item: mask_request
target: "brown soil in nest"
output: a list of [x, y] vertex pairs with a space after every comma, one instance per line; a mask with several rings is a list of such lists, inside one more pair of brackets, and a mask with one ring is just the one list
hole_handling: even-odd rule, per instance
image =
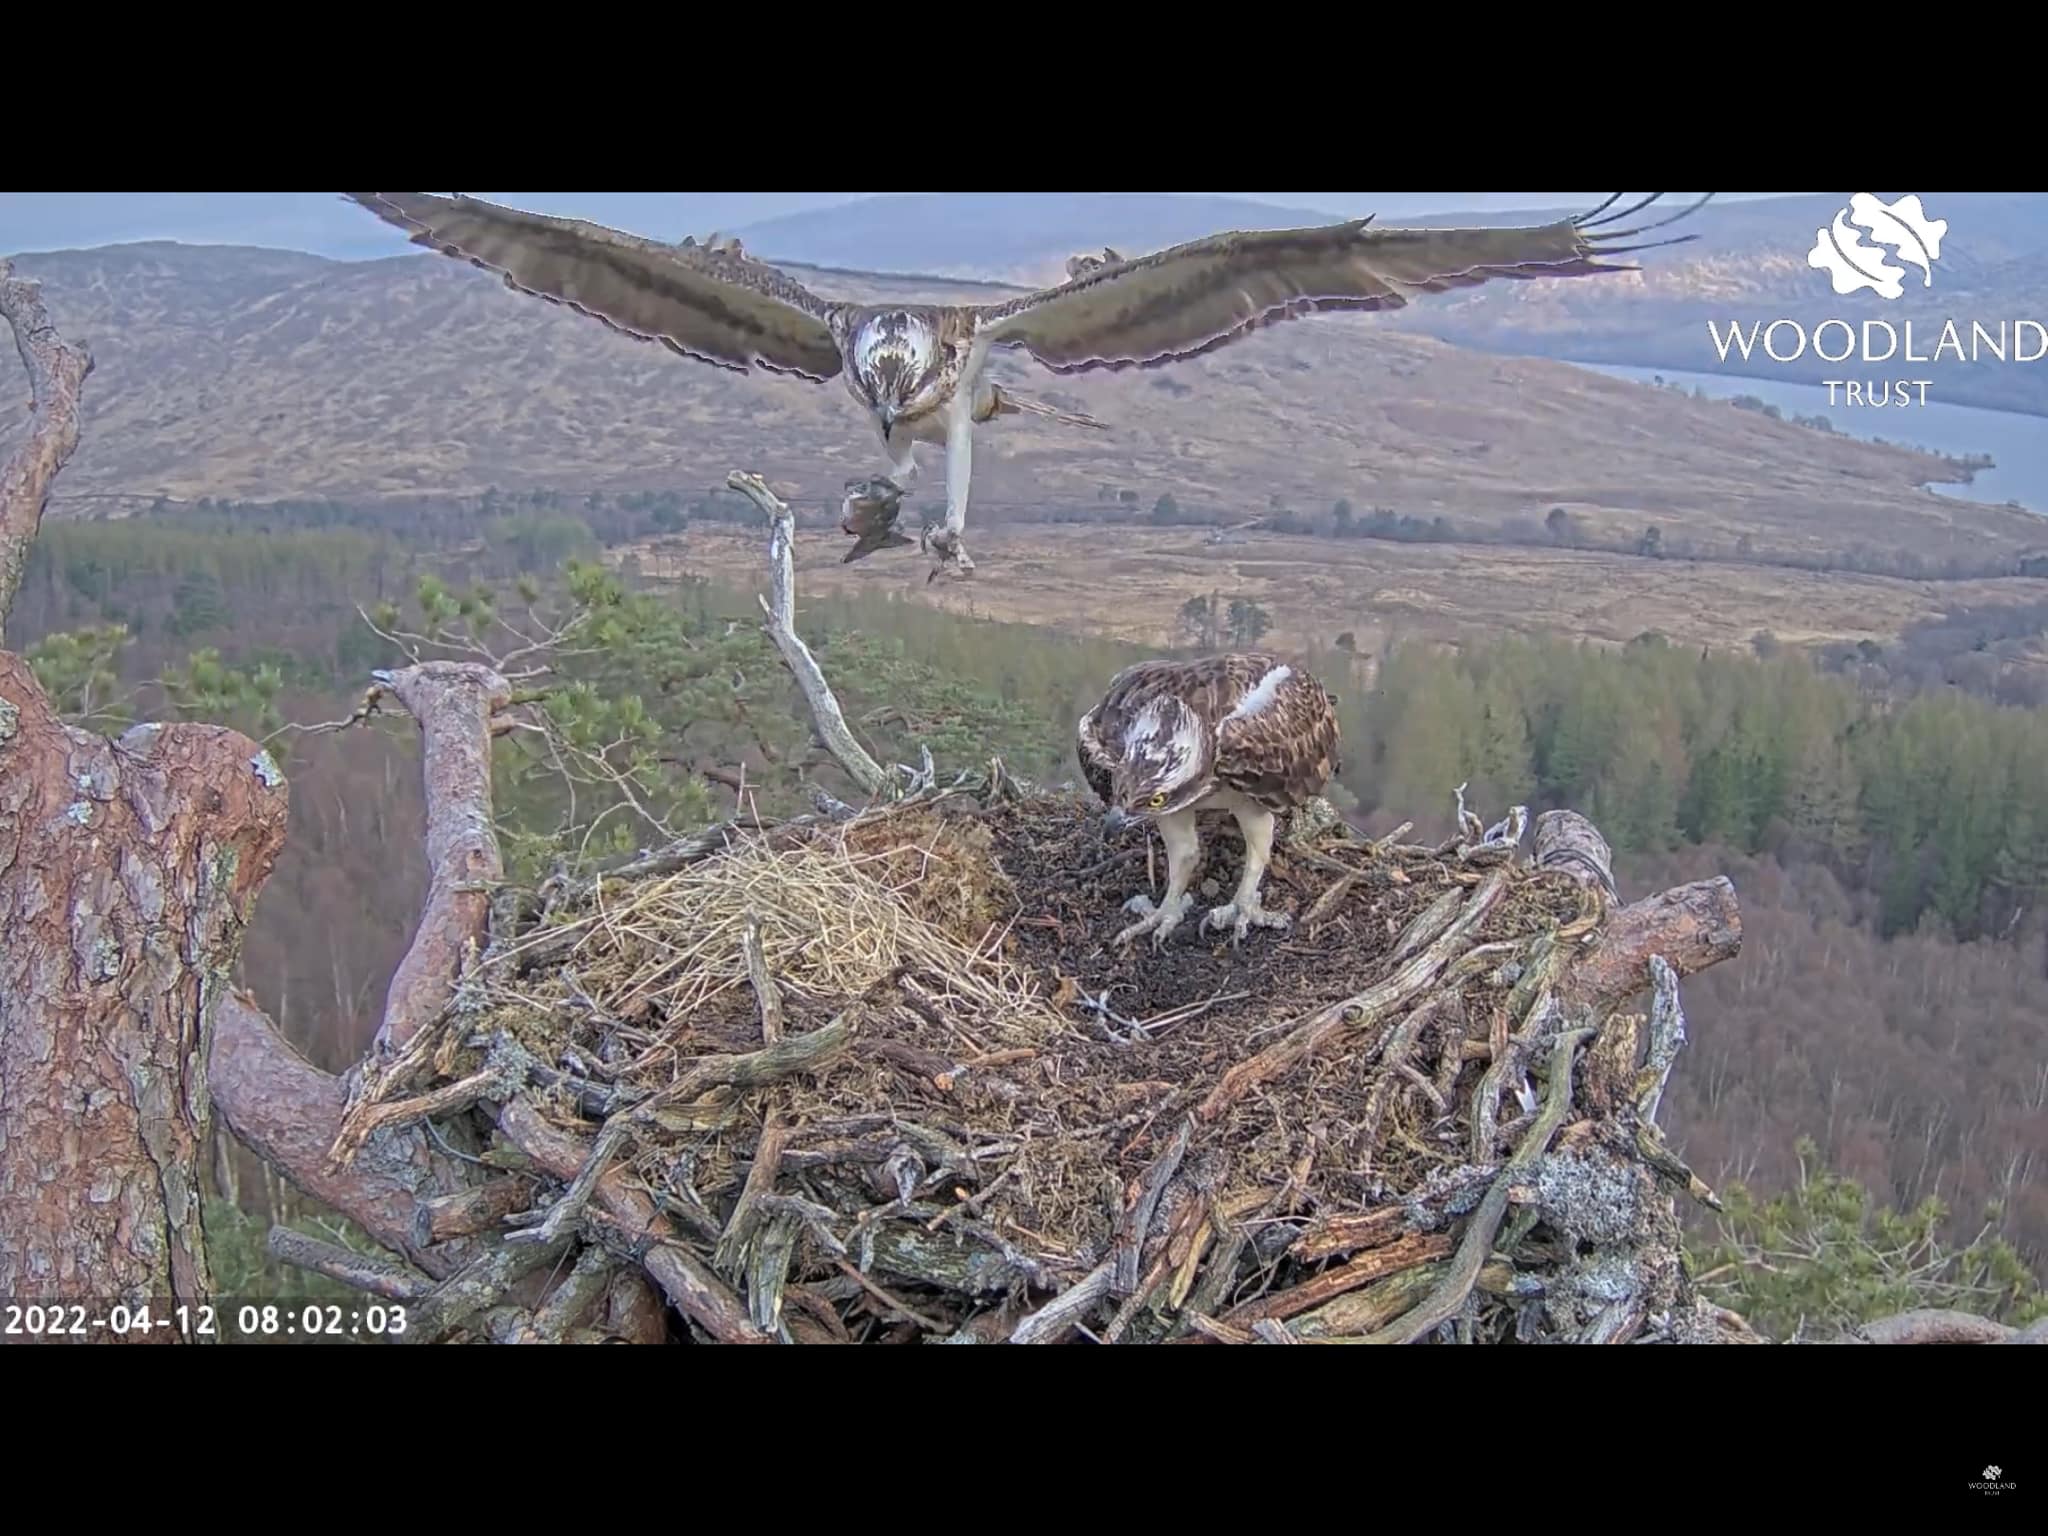
[[1123, 907], [1133, 895], [1164, 896], [1165, 856], [1155, 834], [1135, 825], [1105, 839], [1100, 810], [1077, 798], [1003, 806], [987, 817], [995, 857], [1016, 891], [1015, 951], [1040, 970], [1073, 980], [1116, 1012], [1138, 1023], [1215, 998], [1220, 1001], [1197, 1019], [1164, 1033], [1210, 1042], [1229, 1055], [1242, 1048], [1247, 1033], [1353, 993], [1360, 977], [1412, 917], [1450, 886], [1449, 875], [1405, 885], [1360, 886], [1309, 934], [1300, 921], [1339, 876], [1311, 867], [1277, 842], [1261, 891], [1262, 903], [1295, 919], [1288, 931], [1253, 929], [1237, 944], [1229, 932], [1200, 931], [1202, 914], [1231, 898], [1243, 870], [1244, 848], [1232, 817], [1201, 818], [1201, 862], [1191, 890], [1195, 903], [1179, 928], [1157, 949], [1148, 934], [1121, 951], [1110, 947], [1116, 935], [1135, 920]]

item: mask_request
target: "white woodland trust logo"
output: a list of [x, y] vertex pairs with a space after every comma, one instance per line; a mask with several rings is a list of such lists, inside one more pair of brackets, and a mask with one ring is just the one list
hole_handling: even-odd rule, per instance
[[2016, 1484], [2009, 1481], [2001, 1481], [2003, 1469], [1995, 1463], [1983, 1468], [1982, 1480], [1971, 1482], [1970, 1487], [1973, 1491], [1994, 1495], [2015, 1490]]
[[[1823, 378], [1831, 405], [1886, 407], [1926, 406], [1933, 378], [1874, 377], [1867, 371], [1880, 365], [1960, 363], [1977, 364], [2031, 364], [2048, 358], [2048, 326], [2033, 318], [1923, 321], [1831, 317], [1813, 325], [1791, 318], [1745, 322], [1707, 320], [1709, 335], [1721, 362], [1793, 364], [1812, 359], [1828, 364], [1859, 363], [1864, 377]], [[1856, 193], [1828, 225], [1818, 228], [1806, 265], [1826, 274], [1836, 296], [1888, 303], [1904, 297], [1908, 277], [1918, 277], [1917, 289], [1930, 289], [1951, 228], [1948, 220], [1931, 217], [1919, 194], [1903, 195], [1888, 203], [1869, 193]]]
[[1887, 301], [1902, 297], [1906, 267], [1888, 264], [1884, 248], [1889, 247], [1898, 261], [1919, 267], [1923, 286], [1932, 286], [1933, 263], [1939, 259], [1941, 240], [1948, 234], [1948, 221], [1929, 219], [1917, 195], [1903, 196], [1888, 206], [1870, 193], [1857, 193], [1831, 223], [1817, 231], [1816, 244], [1808, 254], [1808, 265], [1829, 273], [1834, 292], [1844, 296], [1868, 289]]

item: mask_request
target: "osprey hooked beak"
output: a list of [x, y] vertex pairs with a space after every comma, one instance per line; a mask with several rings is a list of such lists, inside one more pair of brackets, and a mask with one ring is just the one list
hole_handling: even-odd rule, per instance
[[898, 414], [898, 409], [894, 404], [884, 403], [877, 407], [881, 423], [883, 436], [886, 438]]

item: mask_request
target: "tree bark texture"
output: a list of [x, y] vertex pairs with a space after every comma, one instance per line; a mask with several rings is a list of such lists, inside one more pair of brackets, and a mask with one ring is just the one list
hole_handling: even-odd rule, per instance
[[[297, 1054], [253, 1001], [238, 994], [226, 1000], [210, 1066], [214, 1090], [230, 1130], [298, 1189], [340, 1212], [429, 1276], [448, 1278], [476, 1255], [468, 1232], [437, 1238], [424, 1206], [475, 1183], [475, 1174], [417, 1124], [371, 1130], [341, 1158], [334, 1155], [348, 1117], [359, 1082], [320, 1071]], [[431, 883], [414, 940], [394, 973], [373, 1059], [388, 1062], [443, 1016], [470, 955], [487, 934], [491, 883], [502, 873], [492, 816], [490, 761], [494, 715], [509, 701], [510, 686], [492, 669], [471, 663], [429, 662], [378, 676], [378, 686], [406, 707], [421, 729]]]
[[210, 1288], [200, 1211], [199, 1169], [212, 1124], [206, 1064], [216, 1007], [226, 994], [253, 904], [284, 842], [289, 795], [269, 756], [238, 732], [206, 725], [139, 726], [115, 742], [64, 725], [21, 658], [0, 652], [0, 977], [0, 1295], [25, 1300], [199, 1302]]
[[379, 682], [398, 698], [421, 727], [431, 885], [414, 940], [393, 976], [375, 1048], [384, 1054], [401, 1050], [448, 1004], [466, 957], [487, 931], [491, 885], [502, 877], [502, 858], [496, 836], [491, 778], [493, 716], [511, 700], [511, 686], [493, 670], [472, 663], [429, 662], [377, 677]]
[[0, 639], [46, 504], [50, 485], [75, 449], [80, 435], [80, 391], [93, 365], [88, 351], [61, 338], [48, 318], [37, 284], [13, 277], [10, 264], [0, 260], [0, 313], [10, 324], [32, 388], [32, 416], [28, 439], [0, 468]]

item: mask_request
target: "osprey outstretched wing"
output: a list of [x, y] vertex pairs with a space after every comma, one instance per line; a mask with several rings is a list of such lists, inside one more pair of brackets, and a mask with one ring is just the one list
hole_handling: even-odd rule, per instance
[[757, 368], [822, 382], [839, 375], [844, 361], [834, 322], [849, 308], [819, 298], [774, 267], [738, 252], [706, 245], [669, 245], [582, 221], [538, 215], [463, 196], [447, 197], [422, 193], [348, 193], [348, 197], [409, 234], [414, 242], [498, 274], [510, 288], [570, 307], [640, 339], [657, 341], [681, 354], [743, 374]]
[[[971, 484], [972, 439], [977, 426], [1018, 412], [1099, 429], [1093, 418], [1022, 398], [984, 376], [992, 348], [1018, 348], [1055, 373], [1158, 366], [1212, 350], [1278, 321], [1320, 311], [1374, 310], [1404, 305], [1413, 297], [1502, 278], [1568, 277], [1634, 269], [1606, 258], [1693, 237], [1634, 245], [1616, 243], [1683, 217], [1700, 203], [1659, 222], [1613, 230], [1663, 193], [1608, 215], [1619, 194], [1588, 214], [1537, 227], [1371, 229], [1363, 219], [1304, 229], [1221, 234], [1127, 261], [1111, 248], [1069, 264], [1069, 280], [1055, 288], [996, 305], [859, 305], [826, 301], [783, 273], [725, 243], [668, 245], [582, 221], [531, 214], [466, 197], [415, 193], [346, 194], [423, 245], [494, 272], [511, 288], [577, 309], [620, 331], [731, 371], [767, 370], [819, 382], [839, 377], [879, 430], [897, 492], [916, 476], [915, 443], [944, 445], [947, 467], [945, 520], [918, 537], [939, 572], [961, 577], [974, 570], [962, 538]], [[901, 539], [850, 509], [846, 532], [858, 539], [852, 559]]]
[[1603, 217], [1618, 195], [1589, 213], [1539, 227], [1369, 229], [1370, 218], [1307, 228], [1218, 234], [1145, 256], [1081, 271], [1057, 287], [974, 311], [977, 343], [1023, 349], [1038, 363], [1057, 373], [1157, 366], [1207, 352], [1273, 323], [1321, 311], [1369, 311], [1406, 306], [1410, 298], [1502, 278], [1571, 277], [1636, 268], [1602, 259], [1694, 237], [1630, 246], [1614, 243], [1683, 218], [1707, 198], [1663, 220], [1627, 229], [1601, 228], [1633, 215], [1662, 194]]

